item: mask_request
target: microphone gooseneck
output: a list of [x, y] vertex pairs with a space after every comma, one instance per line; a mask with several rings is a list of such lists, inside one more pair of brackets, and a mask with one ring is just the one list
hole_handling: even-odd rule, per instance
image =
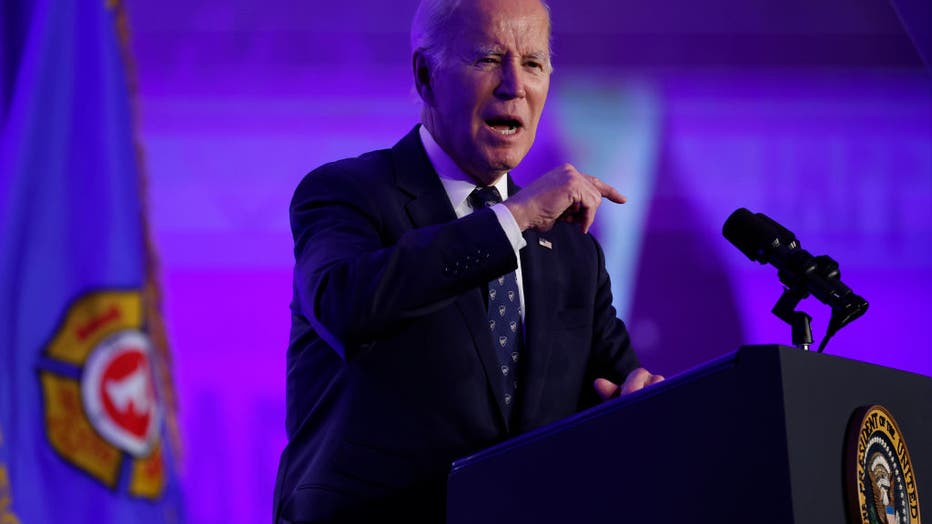
[[814, 256], [804, 249], [791, 231], [762, 213], [754, 213], [744, 208], [739, 208], [730, 215], [723, 226], [722, 235], [734, 245], [751, 260], [774, 266], [778, 271], [778, 277], [786, 288], [786, 293], [774, 309], [775, 314], [793, 325], [797, 320], [790, 319], [798, 302], [810, 294], [831, 308], [832, 314], [828, 329], [819, 350], [823, 350], [829, 338], [840, 329], [866, 312], [868, 304], [864, 298], [856, 294], [842, 282], [838, 263], [826, 255]]

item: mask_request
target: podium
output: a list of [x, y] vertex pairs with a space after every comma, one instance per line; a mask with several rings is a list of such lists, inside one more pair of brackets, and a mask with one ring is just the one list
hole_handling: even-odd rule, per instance
[[447, 524], [504, 523], [736, 523], [813, 524], [846, 522], [846, 459], [849, 422], [858, 408], [881, 403], [893, 415], [909, 450], [921, 502], [932, 509], [932, 378], [833, 356], [773, 345], [748, 346], [636, 393], [590, 409], [455, 462], [448, 477]]

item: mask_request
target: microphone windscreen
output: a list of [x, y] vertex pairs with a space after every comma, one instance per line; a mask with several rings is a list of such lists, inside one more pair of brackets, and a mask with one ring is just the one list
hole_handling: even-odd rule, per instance
[[724, 224], [722, 232], [724, 237], [728, 240], [750, 259], [762, 263], [768, 263], [773, 250], [782, 245], [786, 246], [795, 241], [795, 235], [775, 221], [760, 213], [753, 213], [745, 208], [739, 208], [731, 214]]
[[724, 223], [722, 231], [723, 236], [743, 253], [751, 260], [757, 261], [759, 230], [754, 214], [745, 208], [739, 208], [732, 213]]

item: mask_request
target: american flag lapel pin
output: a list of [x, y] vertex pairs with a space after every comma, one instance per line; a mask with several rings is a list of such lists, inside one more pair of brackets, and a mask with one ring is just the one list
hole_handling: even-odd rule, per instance
[[552, 243], [548, 240], [544, 238], [539, 238], [538, 241], [539, 245], [544, 247], [548, 249], [552, 249], [553, 248]]

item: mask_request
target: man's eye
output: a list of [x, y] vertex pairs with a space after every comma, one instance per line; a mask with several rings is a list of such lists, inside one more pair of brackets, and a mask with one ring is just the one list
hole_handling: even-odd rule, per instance
[[494, 64], [499, 62], [499, 61], [497, 57], [493, 57], [489, 56], [491, 57], [484, 57], [479, 59], [479, 63]]
[[530, 68], [535, 69], [543, 70], [543, 65], [541, 62], [533, 61], [528, 61], [530, 62], [526, 62], [525, 66]]

